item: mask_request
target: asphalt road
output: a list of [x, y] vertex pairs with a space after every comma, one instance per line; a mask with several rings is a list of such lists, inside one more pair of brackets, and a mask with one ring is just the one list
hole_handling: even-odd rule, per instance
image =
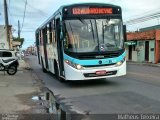
[[61, 83], [60, 81], [56, 80], [54, 76], [48, 73], [43, 73], [41, 67], [38, 63], [37, 56], [30, 56], [26, 58], [31, 67], [39, 79], [43, 80], [46, 86], [53, 92], [55, 96], [57, 96], [59, 101], [61, 102], [65, 109], [76, 110], [83, 113], [90, 114], [99, 114], [122, 113], [159, 113], [160, 111], [160, 67], [156, 67], [139, 65], [130, 65], [132, 64], [127, 65], [127, 75], [122, 77], [106, 79], [104, 80], [80, 81]]

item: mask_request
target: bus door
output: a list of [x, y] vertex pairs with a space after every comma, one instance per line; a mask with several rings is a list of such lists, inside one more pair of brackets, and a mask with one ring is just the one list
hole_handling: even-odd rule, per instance
[[63, 73], [64, 69], [63, 56], [63, 48], [62, 43], [63, 43], [61, 39], [60, 38], [61, 27], [60, 26], [60, 19], [58, 19], [60, 18], [56, 19], [56, 34], [57, 48], [58, 55], [59, 69], [60, 76], [64, 76]]
[[36, 53], [38, 57], [38, 61], [40, 65], [40, 56], [39, 52], [40, 48], [39, 50], [40, 43], [39, 38], [39, 32], [37, 32], [36, 35], [36, 43], [37, 51], [36, 52], [38, 53]]
[[48, 55], [47, 50], [47, 45], [46, 47], [47, 43], [47, 28], [44, 28], [43, 31], [43, 40], [44, 54], [45, 61], [46, 69], [50, 68], [48, 66], [48, 57], [47, 53]]

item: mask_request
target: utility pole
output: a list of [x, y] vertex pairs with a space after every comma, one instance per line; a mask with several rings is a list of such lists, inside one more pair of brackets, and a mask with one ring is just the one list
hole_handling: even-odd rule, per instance
[[20, 40], [20, 21], [18, 19], [18, 37]]
[[11, 48], [11, 44], [9, 32], [9, 28], [8, 17], [8, 11], [7, 4], [6, 0], [4, 0], [4, 9], [5, 21], [6, 35], [7, 40], [9, 44], [9, 50]]

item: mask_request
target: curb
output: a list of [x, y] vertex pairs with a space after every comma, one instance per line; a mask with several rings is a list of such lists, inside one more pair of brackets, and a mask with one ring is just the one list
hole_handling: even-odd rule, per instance
[[135, 62], [127, 62], [127, 64], [134, 65], [138, 65], [147, 66], [156, 67], [160, 67], [160, 64], [147, 63], [143, 63]]

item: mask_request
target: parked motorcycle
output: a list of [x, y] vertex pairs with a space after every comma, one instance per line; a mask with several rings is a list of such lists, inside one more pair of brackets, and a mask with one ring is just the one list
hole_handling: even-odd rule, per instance
[[19, 65], [18, 60], [13, 58], [9, 59], [3, 60], [5, 59], [0, 59], [0, 71], [8, 71], [6, 72], [10, 75], [12, 75], [16, 74], [17, 70], [17, 68]]

